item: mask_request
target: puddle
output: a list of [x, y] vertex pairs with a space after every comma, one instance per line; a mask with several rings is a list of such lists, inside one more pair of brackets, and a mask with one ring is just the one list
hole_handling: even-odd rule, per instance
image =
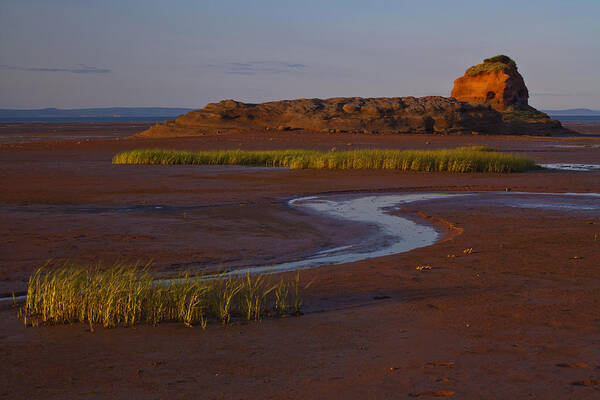
[[564, 163], [555, 163], [551, 164], [540, 164], [541, 167], [548, 169], [568, 171], [587, 171], [585, 172], [594, 171], [600, 171], [600, 164], [586, 164]]
[[600, 193], [551, 193], [517, 192], [480, 192], [474, 201], [479, 205], [486, 205], [507, 206], [516, 208], [539, 209], [558, 211], [579, 211], [583, 212], [596, 211], [600, 211]]
[[584, 145], [550, 145], [550, 147], [561, 148], [600, 148], [600, 145], [598, 144], [586, 144]]
[[506, 195], [520, 195], [543, 196], [554, 196], [577, 197], [600, 197], [600, 193], [590, 192], [583, 193], [565, 192], [559, 193], [561, 192], [552, 193], [554, 192], [498, 192]]

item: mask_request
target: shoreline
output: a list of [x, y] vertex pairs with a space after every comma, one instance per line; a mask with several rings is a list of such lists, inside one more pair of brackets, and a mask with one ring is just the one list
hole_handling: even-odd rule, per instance
[[[0, 122], [0, 146], [21, 145], [31, 143], [41, 142], [105, 140], [130, 140], [149, 141], [198, 139], [205, 135], [171, 138], [145, 139], [134, 137], [134, 135], [149, 128], [154, 123], [141, 121], [137, 122], [124, 121], [122, 122], [64, 122], [16, 123]], [[580, 134], [579, 136], [568, 135], [564, 136], [557, 136], [554, 138], [575, 138], [596, 137], [600, 136], [600, 122], [580, 121], [562, 121], [563, 126]], [[294, 134], [315, 134], [327, 136], [331, 136], [330, 133], [313, 132], [309, 131]], [[512, 137], [511, 135], [487, 135], [478, 136], [489, 137]], [[360, 134], [357, 136], [381, 136], [369, 134]], [[357, 134], [345, 134], [341, 136], [351, 137]], [[397, 134], [391, 136], [403, 136], [412, 134]], [[417, 134], [424, 137], [432, 136], [427, 134]], [[293, 134], [293, 132], [281, 132], [281, 134]], [[472, 135], [464, 134], [459, 136], [468, 137]], [[436, 137], [453, 135], [432, 135]], [[525, 135], [513, 136], [516, 137], [528, 137]], [[542, 138], [545, 136], [532, 136]]]

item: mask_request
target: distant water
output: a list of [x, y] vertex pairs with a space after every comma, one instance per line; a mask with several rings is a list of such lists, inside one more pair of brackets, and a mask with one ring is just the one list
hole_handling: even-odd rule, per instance
[[50, 118], [52, 117], [20, 118], [0, 117], [0, 123], [76, 123], [113, 122], [161, 122], [167, 120], [171, 120], [176, 118], [176, 116], [167, 116], [163, 117], [151, 116], [146, 117], [62, 117]]
[[600, 122], [600, 115], [588, 115], [584, 116], [568, 115], [557, 115], [547, 114], [552, 118], [560, 121], [577, 122]]
[[[120, 117], [104, 117], [93, 116], [89, 117], [0, 117], [0, 123], [61, 123], [94, 122], [153, 122], [153, 123], [176, 119], [178, 116], [142, 116], [134, 117], [130, 116]], [[560, 121], [579, 122], [600, 122], [600, 115], [587, 115], [583, 116], [571, 115], [555, 115], [549, 114], [550, 117]]]

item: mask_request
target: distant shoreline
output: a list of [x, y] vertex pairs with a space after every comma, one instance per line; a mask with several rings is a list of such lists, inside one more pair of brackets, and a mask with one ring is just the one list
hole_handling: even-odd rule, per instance
[[28, 117], [0, 117], [0, 123], [95, 123], [108, 122], [106, 123], [115, 122], [151, 122], [155, 123], [177, 118], [175, 116], [139, 116], [135, 117]]
[[[106, 107], [101, 108], [61, 109], [54, 108], [34, 109], [0, 109], [0, 123], [76, 123], [147, 122], [156, 123], [174, 119], [194, 109], [189, 108], [161, 107]], [[563, 110], [541, 110], [552, 118], [566, 122], [600, 122], [600, 110], [582, 109], [565, 109]]]
[[156, 107], [111, 107], [107, 108], [92, 108], [70, 109], [45, 108], [43, 109], [0, 109], [0, 123], [58, 123], [97, 122], [159, 122], [176, 118], [181, 115], [185, 114], [192, 110], [188, 108]]
[[[0, 123], [88, 123], [111, 122], [151, 122], [156, 123], [174, 119], [177, 116], [168, 115], [166, 116], [134, 116], [112, 117], [96, 117], [92, 116], [88, 117], [0, 117]], [[556, 115], [548, 114], [552, 118], [564, 122], [600, 122], [600, 115]]]
[[600, 122], [600, 115], [557, 115], [547, 114], [552, 118], [558, 120], [562, 122]]

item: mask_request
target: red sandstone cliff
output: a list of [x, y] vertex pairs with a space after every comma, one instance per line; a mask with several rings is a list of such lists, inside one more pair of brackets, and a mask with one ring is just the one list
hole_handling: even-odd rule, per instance
[[529, 95], [522, 76], [518, 71], [516, 64], [513, 60], [506, 56], [502, 55], [486, 59], [483, 63], [470, 67], [465, 73], [465, 75], [455, 80], [451, 95], [453, 97], [460, 101], [476, 104], [489, 104], [495, 109], [499, 111], [505, 111], [509, 106], [523, 107], [527, 107]]

